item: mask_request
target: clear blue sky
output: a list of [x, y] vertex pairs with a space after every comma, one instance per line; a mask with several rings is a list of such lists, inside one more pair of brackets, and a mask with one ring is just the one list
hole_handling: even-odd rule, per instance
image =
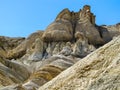
[[13, 37], [24, 36], [26, 37], [33, 32], [37, 31], [38, 30], [45, 30], [46, 27], [55, 19], [57, 15], [61, 10], [65, 8], [69, 8], [72, 11], [79, 11], [80, 7], [81, 8], [86, 4], [91, 5], [92, 12], [96, 15], [96, 23], [99, 25], [103, 24], [110, 25], [120, 22], [120, 0], [0, 0], [0, 37], [1, 35]]

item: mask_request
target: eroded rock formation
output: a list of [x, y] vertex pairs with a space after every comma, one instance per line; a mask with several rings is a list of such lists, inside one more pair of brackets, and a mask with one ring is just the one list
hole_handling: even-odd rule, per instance
[[75, 64], [71, 67], [64, 71], [59, 75], [55, 78], [38, 89], [41, 90], [119, 90], [120, 88], [120, 36], [116, 38], [109, 43], [102, 47], [97, 50], [86, 57]]
[[[103, 27], [97, 26], [95, 23], [95, 16], [92, 12], [91, 14], [90, 6], [86, 5], [78, 12], [71, 12], [67, 9], [65, 9], [59, 13], [54, 22], [49, 25], [44, 32], [40, 31], [37, 32], [28, 37], [24, 42], [12, 50], [8, 52], [8, 59], [15, 59], [19, 58], [33, 60], [41, 60], [49, 57], [56, 54], [59, 54], [65, 50], [68, 50], [68, 46], [66, 46], [69, 41], [71, 44], [71, 50], [69, 51], [69, 55], [73, 55], [81, 57], [84, 57], [92, 51], [94, 50], [91, 50], [90, 50], [89, 46], [93, 46], [95, 49], [103, 45], [111, 40], [111, 38], [107, 29], [103, 29]], [[81, 37], [80, 37], [81, 33], [85, 40], [79, 40], [83, 38]], [[82, 55], [83, 54], [82, 56], [80, 55], [80, 51]], [[75, 50], [76, 47], [76, 52]], [[64, 46], [64, 50], [63, 49]], [[73, 49], [74, 47], [74, 51]], [[72, 52], [73, 50], [73, 54]], [[80, 44], [81, 43], [83, 44]], [[83, 46], [80, 46], [81, 45]]]
[[115, 25], [112, 25], [108, 26], [104, 25], [100, 27], [106, 28], [109, 32], [111, 37], [115, 37], [119, 35], [120, 35], [120, 23], [119, 23]]
[[34, 88], [36, 88], [36, 89], [52, 79], [59, 74], [64, 70], [71, 66], [78, 61], [78, 60], [71, 58], [60, 55], [56, 55], [58, 56], [53, 56], [43, 61], [37, 70], [32, 74], [31, 75], [27, 82], [23, 84], [23, 86], [26, 90], [30, 90]]
[[[116, 48], [119, 43], [118, 39], [111, 41], [113, 42], [96, 51], [95, 50], [112, 40], [116, 36], [120, 35], [120, 29], [119, 24], [118, 24], [114, 26], [100, 26], [96, 25], [95, 20], [95, 16], [91, 11], [91, 10], [90, 6], [86, 5], [78, 12], [74, 12], [67, 9], [62, 10], [57, 16], [55, 20], [49, 25], [48, 26], [45, 31], [38, 31], [34, 33], [33, 33], [27, 38], [12, 38], [0, 37], [0, 42], [1, 40], [0, 47], [0, 86], [1, 86], [0, 90], [5, 90], [9, 88], [9, 90], [37, 90], [40, 86], [45, 85], [39, 90], [51, 90], [55, 89], [66, 90], [71, 88], [71, 90], [78, 89], [78, 87], [74, 85], [79, 82], [89, 83], [89, 80], [87, 82], [86, 79], [88, 74], [93, 75], [92, 70], [96, 68], [97, 66], [97, 69], [96, 74], [103, 71], [107, 70], [108, 66], [102, 67], [102, 71], [101, 71], [99, 64], [101, 61], [101, 65], [112, 65], [111, 58], [117, 57], [117, 56], [111, 56], [110, 58], [107, 56], [114, 55], [109, 51], [114, 49], [116, 50], [116, 55], [119, 50], [119, 48], [117, 52]], [[54, 80], [47, 84], [43, 85], [54, 78], [61, 73], [61, 72], [73, 65], [74, 64], [73, 68], [71, 67], [71, 73], [69, 69], [68, 69], [68, 73], [67, 73], [64, 78], [64, 73], [63, 76], [57, 76], [65, 79], [63, 80], [68, 80], [69, 77], [72, 77], [74, 79], [70, 79], [69, 78], [71, 86], [72, 81], [70, 80], [77, 80], [76, 83], [74, 81], [73, 83], [73, 87], [68, 87], [69, 82], [62, 83], [60, 79], [60, 78], [54, 79]], [[98, 87], [95, 83], [91, 81], [95, 86], [91, 84], [88, 90], [94, 89], [94, 87]], [[83, 83], [83, 87], [79, 87], [82, 89], [86, 88]], [[86, 78], [80, 79], [77, 78], [80, 76], [80, 78], [84, 77]], [[79, 72], [77, 73], [75, 72], [75, 68]], [[110, 63], [106, 60], [110, 59]], [[79, 61], [78, 64], [75, 64], [78, 60]], [[88, 68], [87, 65], [92, 65]], [[115, 49], [114, 47], [113, 41], [115, 44]], [[84, 62], [86, 63], [79, 64], [79, 63]], [[49, 84], [53, 86], [50, 88]], [[93, 54], [89, 55], [88, 54], [92, 53], [93, 51]], [[74, 78], [74, 73], [75, 75], [76, 78]], [[59, 84], [61, 85], [59, 88]], [[109, 49], [112, 48], [113, 46], [113, 49]], [[81, 59], [84, 58], [85, 56], [85, 59]], [[108, 51], [109, 53], [106, 52]], [[85, 70], [84, 68], [85, 65]]]

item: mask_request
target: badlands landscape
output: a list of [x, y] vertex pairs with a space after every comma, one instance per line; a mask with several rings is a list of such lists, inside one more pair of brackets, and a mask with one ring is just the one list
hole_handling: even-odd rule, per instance
[[0, 36], [0, 90], [120, 90], [120, 25], [119, 21], [118, 24], [109, 26], [103, 25], [100, 26], [96, 24], [96, 17], [92, 11], [91, 13], [91, 7], [88, 5], [86, 5], [77, 12], [71, 11], [67, 9], [62, 10], [56, 17], [54, 21], [48, 25], [45, 30], [40, 30], [33, 33], [26, 38], [24, 37], [20, 37], [14, 38], [10, 37]]

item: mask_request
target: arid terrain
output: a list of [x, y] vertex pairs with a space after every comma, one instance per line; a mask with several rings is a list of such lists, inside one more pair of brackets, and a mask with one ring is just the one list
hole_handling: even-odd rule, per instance
[[0, 36], [0, 90], [120, 90], [120, 33], [120, 23], [113, 25], [108, 25], [110, 26], [104, 25], [100, 26], [96, 24], [96, 16], [91, 12], [91, 8], [89, 5], [85, 5], [84, 7], [77, 12], [71, 11], [67, 8], [61, 11], [57, 16], [53, 22], [48, 25], [45, 30], [40, 30], [33, 33], [26, 38], [22, 37], [13, 38], [11, 37]]

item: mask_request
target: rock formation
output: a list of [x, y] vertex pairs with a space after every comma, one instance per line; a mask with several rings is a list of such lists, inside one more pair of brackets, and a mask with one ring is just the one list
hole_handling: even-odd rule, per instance
[[105, 26], [107, 25], [100, 26], [104, 28], [105, 28], [109, 31], [110, 35], [112, 38], [117, 36], [120, 35], [120, 23], [119, 23], [115, 25]]
[[58, 56], [52, 56], [51, 58], [44, 60], [36, 71], [32, 74], [31, 75], [27, 82], [23, 84], [23, 86], [26, 90], [30, 90], [34, 88], [36, 89], [52, 79], [64, 70], [71, 66], [76, 62], [77, 62], [77, 60], [70, 58], [68, 58], [64, 56], [56, 55]]
[[3, 57], [8, 57], [6, 55], [8, 51], [13, 49], [14, 48], [15, 48], [26, 39], [21, 37], [16, 38], [12, 38], [8, 37], [0, 36], [0, 56]]
[[85, 34], [84, 35], [88, 40], [90, 44], [104, 44], [105, 43], [101, 36], [100, 35], [99, 31], [98, 30], [95, 26], [95, 16], [91, 13], [90, 8], [90, 6], [86, 6], [88, 5], [84, 6], [83, 8], [79, 13], [79, 19], [76, 24], [75, 33], [76, 34], [78, 32]]
[[31, 60], [41, 60], [43, 57], [44, 49], [43, 45], [43, 41], [39, 38], [38, 37], [35, 41], [35, 48], [33, 54], [32, 52], [32, 56], [31, 54], [28, 59]]
[[73, 34], [73, 30], [71, 20], [71, 12], [67, 9], [65, 9], [61, 12], [60, 13], [57, 17], [55, 21], [48, 26], [45, 32], [42, 37], [44, 41], [48, 42], [53, 41], [68, 41], [72, 40]]
[[[112, 26], [98, 26], [95, 22], [95, 15], [91, 11], [90, 5], [86, 5], [77, 12], [71, 11], [67, 9], [62, 10], [57, 16], [55, 20], [47, 27], [45, 31], [40, 30], [36, 32], [31, 34], [28, 38], [16, 38], [0, 37], [0, 90], [37, 90], [41, 86], [40, 90], [71, 90], [77, 90], [81, 89], [90, 90], [98, 88], [105, 90], [110, 85], [107, 76], [114, 79], [114, 77], [117, 78], [116, 81], [119, 80], [119, 72], [117, 71], [120, 67], [114, 67], [112, 59], [118, 61], [119, 56], [117, 57], [119, 50], [116, 49], [120, 43], [119, 37], [108, 44], [104, 46], [103, 45], [107, 43], [120, 34], [120, 29], [119, 24]], [[109, 85], [104, 87], [99, 88], [99, 85], [105, 86], [100, 82], [99, 83], [99, 78], [104, 78]], [[111, 75], [110, 68], [114, 71], [116, 68], [115, 74], [116, 76]], [[103, 74], [107, 69], [109, 74]], [[60, 74], [57, 78], [54, 77]], [[117, 85], [115, 81], [116, 89], [118, 84]], [[68, 67], [69, 69], [64, 72]], [[79, 81], [81, 83], [78, 85]], [[95, 77], [96, 79], [92, 79]], [[62, 81], [60, 80], [62, 77]], [[79, 62], [76, 64], [74, 63]], [[112, 69], [111, 64], [113, 67]], [[117, 75], [116, 70], [118, 73]], [[85, 85], [90, 84], [87, 86]], [[113, 86], [114, 88], [114, 83]], [[92, 77], [93, 74], [93, 78]]]
[[22, 83], [27, 79], [29, 79], [27, 78], [31, 75], [30, 74], [28, 70], [25, 66], [25, 65], [19, 63], [15, 61], [12, 61], [6, 60], [2, 58], [1, 57], [0, 61], [2, 61], [0, 64], [0, 86], [5, 86], [14, 84], [18, 83]]
[[[69, 51], [69, 55], [73, 55], [81, 57], [84, 57], [92, 51], [94, 50], [91, 50], [90, 50], [89, 46], [93, 46], [95, 49], [103, 45], [111, 40], [111, 38], [107, 29], [106, 30], [101, 27], [96, 25], [95, 22], [95, 16], [90, 10], [90, 6], [86, 5], [85, 5], [82, 10], [81, 10], [78, 12], [71, 12], [67, 9], [65, 9], [59, 13], [54, 22], [49, 25], [44, 32], [40, 31], [36, 32], [31, 35], [23, 42], [15, 48], [12, 50], [8, 52], [8, 59], [16, 59], [20, 58], [22, 59], [37, 60], [41, 60], [49, 57], [55, 54], [61, 54], [65, 50], [68, 50], [68, 46], [66, 46], [69, 41], [71, 44], [71, 50], [66, 52], [67, 54]], [[83, 38], [81, 36], [81, 33], [85, 40], [79, 40]], [[80, 53], [82, 54], [84, 55], [80, 55]], [[75, 50], [76, 47], [76, 52]], [[39, 37], [39, 41], [38, 39]], [[64, 50], [63, 49], [64, 46]], [[73, 49], [74, 47], [74, 51]], [[72, 52], [73, 50], [73, 54]], [[40, 44], [37, 44], [38, 43]], [[81, 45], [83, 46], [80, 46]]]
[[38, 89], [41, 90], [119, 90], [120, 88], [120, 36], [116, 38], [109, 43], [102, 47], [97, 50], [86, 57], [75, 64], [71, 67], [64, 71], [59, 75], [55, 78]]
[[[14, 48], [8, 52], [7, 57], [9, 59], [17, 59], [22, 57], [25, 59], [26, 59], [28, 54], [30, 54], [34, 51], [35, 45], [35, 43], [34, 43], [37, 38], [41, 38], [41, 37], [43, 33], [43, 31], [38, 31], [32, 34], [27, 38], [20, 44], [15, 48]], [[25, 57], [23, 57], [23, 56], [24, 56]]]

